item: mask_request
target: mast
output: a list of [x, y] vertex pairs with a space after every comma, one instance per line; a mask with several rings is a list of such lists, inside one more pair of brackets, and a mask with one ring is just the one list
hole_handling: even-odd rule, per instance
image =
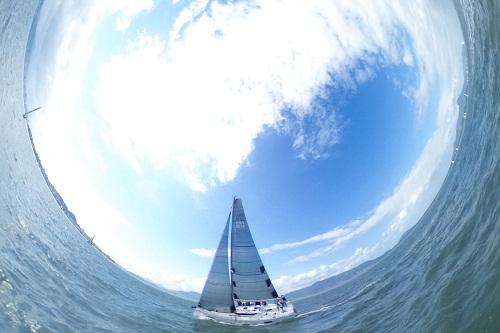
[[231, 278], [232, 296], [234, 299], [249, 300], [261, 300], [277, 298], [278, 295], [271, 281], [263, 264], [254, 242], [249, 228], [243, 208], [241, 199], [234, 197], [231, 218], [232, 223], [231, 230]]

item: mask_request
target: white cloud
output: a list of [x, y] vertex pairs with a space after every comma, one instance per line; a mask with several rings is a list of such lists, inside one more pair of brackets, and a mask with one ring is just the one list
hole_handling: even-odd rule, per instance
[[194, 248], [196, 249], [189, 249], [189, 252], [198, 256], [211, 258], [214, 257], [216, 250], [216, 249], [198, 248]]
[[[140, 34], [126, 53], [113, 57], [109, 63], [102, 67], [99, 86], [96, 93], [99, 111], [109, 124], [111, 144], [129, 161], [134, 170], [140, 173], [145, 162], [178, 175], [195, 191], [203, 191], [217, 183], [231, 181], [254, 148], [254, 139], [268, 127], [294, 136], [293, 146], [301, 157], [319, 158], [327, 155], [328, 149], [340, 141], [340, 124], [334, 110], [323, 108], [317, 99], [324, 98], [327, 85], [352, 88], [371, 77], [371, 68], [391, 64], [402, 64], [409, 51], [403, 41], [393, 42], [396, 37], [392, 27], [396, 23], [389, 15], [371, 16], [366, 14], [365, 7], [373, 7], [383, 14], [384, 3], [379, 5], [322, 1], [277, 1], [210, 3], [210, 15], [204, 10], [207, 5], [205, 1], [195, 2], [180, 14], [167, 42], [145, 33]], [[306, 132], [303, 125], [307, 121], [314, 128]]]
[[108, 0], [108, 3], [104, 2], [110, 12], [117, 12], [118, 16], [115, 20], [116, 27], [119, 31], [123, 31], [127, 30], [131, 23], [132, 18], [137, 15], [144, 11], [148, 11], [152, 9], [154, 4], [153, 0]]

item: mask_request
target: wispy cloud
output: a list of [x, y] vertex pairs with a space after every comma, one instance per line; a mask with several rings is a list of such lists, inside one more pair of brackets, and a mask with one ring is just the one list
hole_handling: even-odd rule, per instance
[[330, 241], [337, 241], [350, 234], [352, 234], [361, 221], [355, 221], [351, 223], [344, 226], [337, 227], [327, 232], [310, 237], [300, 241], [291, 242], [287, 243], [281, 243], [273, 244], [272, 246], [260, 249], [260, 253], [267, 254], [273, 252], [287, 250], [321, 242]]
[[107, 10], [113, 12], [117, 13], [117, 18], [116, 16], [115, 23], [116, 27], [119, 31], [123, 31], [127, 30], [131, 23], [132, 18], [137, 15], [145, 11], [149, 11], [153, 8], [154, 2], [153, 0], [106, 0], [108, 1], [103, 1], [103, 5], [107, 7]]
[[165, 288], [173, 290], [201, 292], [207, 277], [193, 276], [165, 268], [162, 264], [146, 263], [138, 261], [134, 261], [127, 269], [144, 278]]
[[[341, 130], [343, 125], [334, 109], [328, 110], [322, 108], [311, 112], [303, 119], [298, 120], [292, 119], [288, 119], [286, 126], [284, 131], [289, 133], [294, 138], [292, 146], [298, 153], [298, 157], [302, 159], [312, 158], [314, 159], [325, 158], [329, 156], [329, 148], [335, 145], [341, 141]], [[312, 131], [307, 127], [313, 127]]]
[[216, 250], [217, 249], [199, 248], [195, 248], [193, 249], [189, 249], [189, 252], [198, 256], [211, 258], [214, 257]]

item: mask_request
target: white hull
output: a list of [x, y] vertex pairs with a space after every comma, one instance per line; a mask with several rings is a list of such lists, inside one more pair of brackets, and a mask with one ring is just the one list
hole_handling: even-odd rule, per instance
[[252, 313], [226, 313], [211, 311], [198, 307], [194, 312], [195, 316], [200, 319], [207, 317], [218, 322], [236, 325], [257, 325], [270, 324], [290, 319], [296, 316], [295, 308], [291, 302], [287, 302], [287, 306], [282, 309], [273, 308]]

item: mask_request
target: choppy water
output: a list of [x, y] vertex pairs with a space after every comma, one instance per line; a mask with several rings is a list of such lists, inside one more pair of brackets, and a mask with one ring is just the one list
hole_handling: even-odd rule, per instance
[[0, 5], [0, 140], [0, 332], [180, 332], [199, 331], [226, 332], [255, 330], [262, 332], [286, 331], [291, 332], [393, 331], [500, 332], [500, 132], [500, 66], [500, 1], [458, 1], [457, 6], [464, 31], [467, 65], [465, 95], [461, 101], [461, 121], [458, 128], [459, 151], [438, 195], [418, 224], [406, 234], [395, 248], [357, 272], [354, 276], [319, 296], [297, 300], [297, 306], [302, 315], [294, 321], [273, 326], [253, 328], [236, 328], [207, 321], [193, 321], [189, 302], [175, 298], [137, 280], [103, 257], [69, 222], [50, 193], [37, 165], [30, 143], [25, 122], [23, 118], [23, 74], [24, 57], [31, 23], [39, 1], [2, 1]]

